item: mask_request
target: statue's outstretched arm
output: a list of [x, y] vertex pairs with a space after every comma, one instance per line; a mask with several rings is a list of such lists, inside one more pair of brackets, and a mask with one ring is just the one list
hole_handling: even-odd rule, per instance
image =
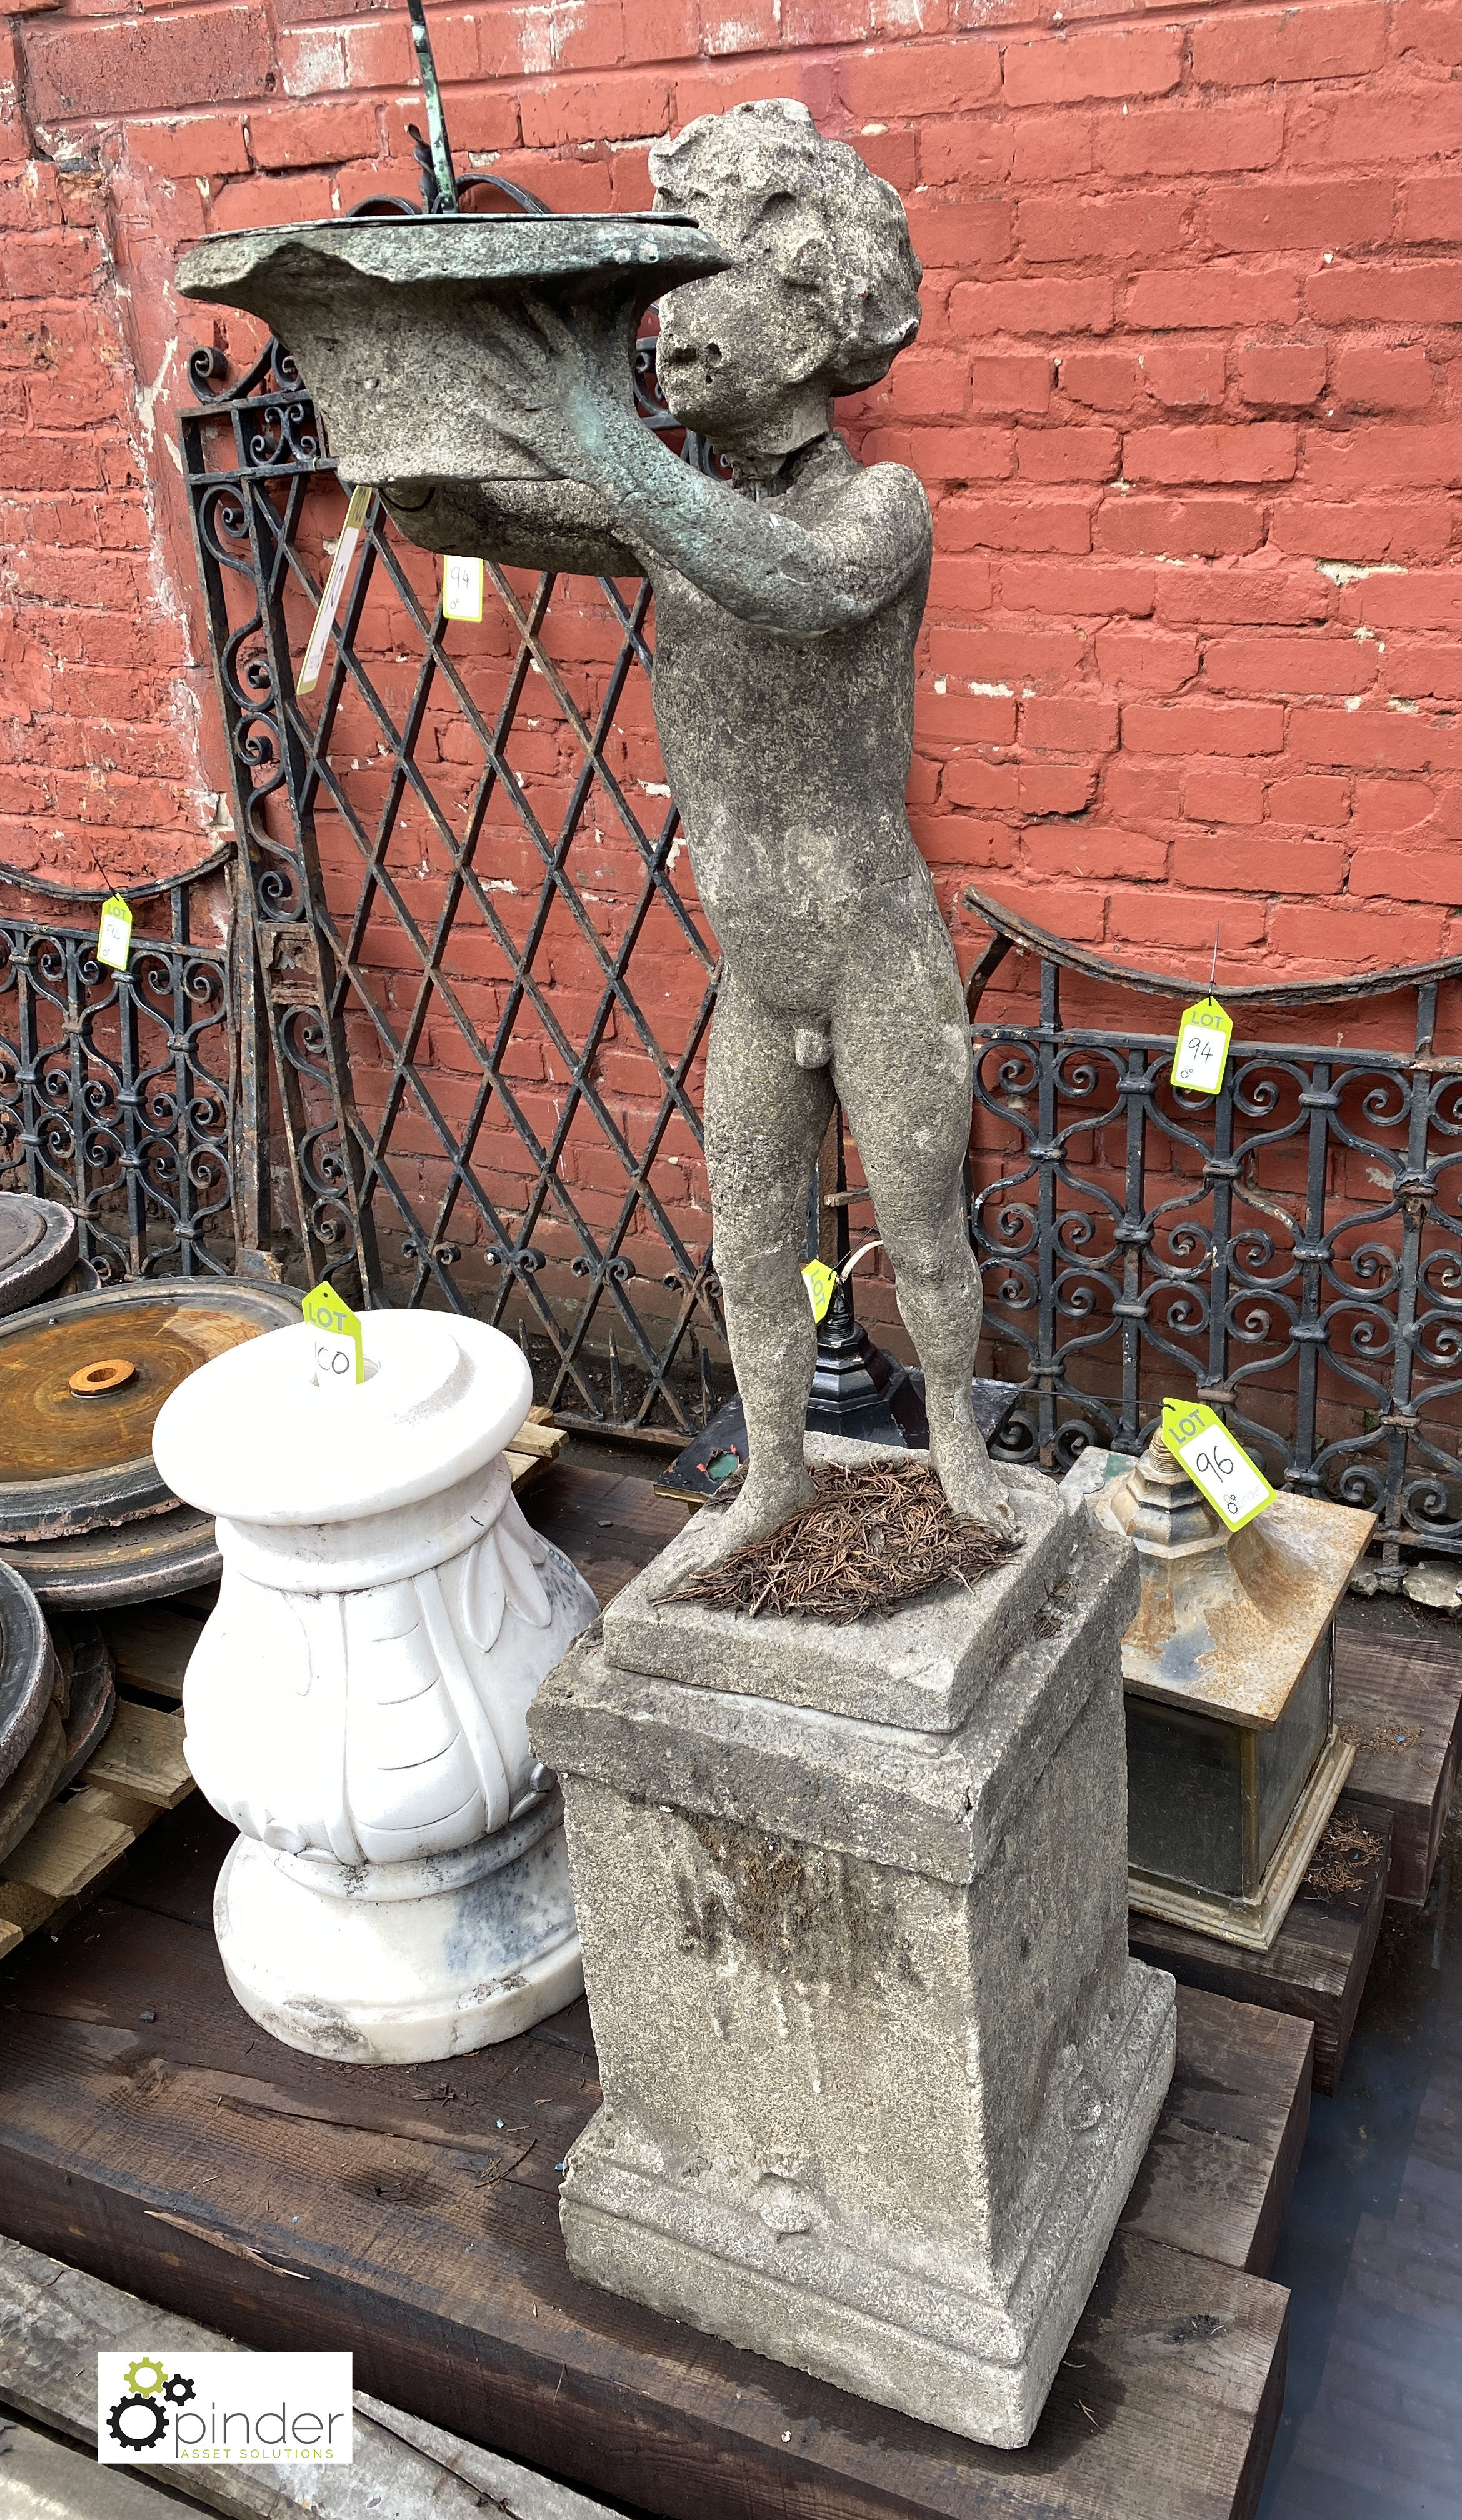
[[786, 513], [780, 501], [754, 502], [678, 463], [642, 428], [634, 437], [615, 414], [584, 446], [597, 487], [607, 499], [620, 532], [653, 575], [655, 562], [667, 563], [738, 617], [793, 642], [814, 639], [864, 622], [888, 607], [925, 564], [932, 545], [928, 504], [916, 476], [899, 467], [884, 465], [852, 476], [830, 506], [825, 528], [808, 527]]
[[505, 565], [619, 578], [641, 575], [642, 562], [616, 527], [609, 504], [602, 494], [580, 483], [498, 479], [482, 482], [441, 481], [425, 491], [421, 482], [382, 484], [382, 495], [391, 518], [406, 538], [429, 551], [461, 554]]

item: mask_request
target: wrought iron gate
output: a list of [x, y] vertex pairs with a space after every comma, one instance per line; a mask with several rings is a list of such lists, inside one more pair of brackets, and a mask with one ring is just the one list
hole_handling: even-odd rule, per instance
[[[488, 676], [446, 622], [423, 557], [398, 544], [374, 501], [315, 698], [306, 706], [294, 691], [300, 627], [319, 602], [319, 518], [335, 479], [296, 372], [273, 343], [247, 376], [223, 385], [216, 353], [193, 361], [200, 405], [182, 416], [182, 438], [246, 870], [240, 898], [256, 945], [257, 1007], [243, 1011], [271, 1041], [281, 1137], [309, 1269], [352, 1274], [370, 1299], [472, 1309], [519, 1332], [562, 1419], [626, 1433], [691, 1433], [727, 1378], [691, 1072], [703, 1050], [713, 998], [714, 953], [676, 878], [678, 824], [662, 778], [629, 777], [622, 755], [631, 685], [648, 730], [647, 587], [544, 577], [530, 591], [488, 569], [499, 639]], [[614, 928], [573, 852], [587, 842], [616, 863]], [[368, 652], [367, 624], [386, 612], [395, 652]], [[589, 594], [601, 633], [592, 676], [583, 671]], [[548, 719], [560, 748], [548, 781], [535, 781]]]
[[[231, 843], [182, 877], [128, 887], [137, 922], [128, 969], [117, 973], [97, 962], [98, 914], [105, 888], [88, 893], [0, 867], [9, 898], [0, 912], [0, 1187], [61, 1201], [78, 1217], [79, 1255], [105, 1283], [135, 1277], [220, 1274], [234, 1265], [240, 1238], [234, 1187], [251, 1167], [241, 1161], [238, 1135], [243, 1112], [226, 944], [196, 935], [196, 898], [233, 871]], [[26, 905], [38, 899], [56, 903], [52, 916]]]
[[[272, 1045], [281, 1148], [311, 1273], [353, 1270], [372, 1298], [463, 1307], [517, 1330], [564, 1421], [625, 1435], [688, 1435], [725, 1386], [726, 1361], [702, 1176], [696, 1073], [714, 997], [713, 948], [677, 878], [677, 819], [650, 753], [646, 588], [545, 577], [532, 587], [491, 568], [486, 664], [443, 621], [434, 576], [372, 511], [314, 702], [297, 699], [293, 666], [320, 593], [323, 520], [343, 508], [298, 379], [274, 345], [236, 384], [203, 352], [181, 432], [233, 774], [258, 993], [240, 1012]], [[1063, 1025], [1062, 968], [1151, 986], [981, 904], [997, 934], [986, 967], [1017, 945], [1038, 965], [1039, 1013], [982, 1032], [971, 1195], [994, 1362], [1030, 1385], [1009, 1438], [1017, 1453], [1057, 1465], [1090, 1437], [1135, 1448], [1155, 1419], [1164, 1379], [1220, 1402], [1277, 1477], [1381, 1510], [1393, 1568], [1404, 1546], [1462, 1552], [1456, 1449], [1462, 1363], [1462, 1058], [1437, 1047], [1439, 999], [1458, 966], [1415, 973], [1415, 1051], [1340, 1057], [1333, 1046], [1236, 1044], [1221, 1097], [1201, 1107], [1165, 1085], [1171, 1035]], [[1305, 998], [1372, 996], [1398, 983], [1385, 974]], [[248, 1238], [268, 1234], [264, 1180]]]

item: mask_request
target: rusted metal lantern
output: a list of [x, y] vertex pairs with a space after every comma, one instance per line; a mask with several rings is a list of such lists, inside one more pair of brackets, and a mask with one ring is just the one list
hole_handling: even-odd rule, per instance
[[1232, 1536], [1158, 1433], [1140, 1460], [1088, 1448], [1063, 1484], [1069, 1496], [1086, 1496], [1100, 1521], [1130, 1536], [1141, 1562], [1142, 1601], [1122, 1644], [1128, 1764], [1129, 1904], [1140, 1911], [1255, 1950], [1271, 1947], [1350, 1768], [1354, 1751], [1339, 1737], [1332, 1716], [1333, 1615], [1376, 1520], [1367, 1512], [1281, 1491], [1262, 1514]]

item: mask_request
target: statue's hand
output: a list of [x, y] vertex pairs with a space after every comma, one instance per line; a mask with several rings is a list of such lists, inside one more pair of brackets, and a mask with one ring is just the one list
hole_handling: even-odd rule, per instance
[[527, 456], [544, 478], [560, 477], [594, 482], [600, 478], [606, 434], [631, 408], [627, 378], [623, 396], [617, 400], [592, 333], [585, 336], [540, 295], [494, 303], [484, 334], [484, 363], [491, 387], [494, 427]]

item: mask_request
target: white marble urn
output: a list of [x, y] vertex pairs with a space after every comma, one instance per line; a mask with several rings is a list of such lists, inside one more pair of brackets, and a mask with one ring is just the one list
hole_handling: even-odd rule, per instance
[[583, 1983], [558, 1791], [529, 1745], [525, 1715], [538, 1686], [599, 1607], [571, 1562], [530, 1529], [513, 1496], [504, 1451], [532, 1399], [528, 1367], [511, 1339], [471, 1320], [380, 1310], [362, 1316], [366, 1380], [316, 1387], [311, 1330], [292, 1325], [210, 1361], [176, 1389], [157, 1418], [153, 1449], [174, 1493], [214, 1515], [223, 1570], [219, 1598], [189, 1664], [184, 1692], [187, 1760], [206, 1796], [241, 1829], [216, 1885], [214, 1923], [231, 1988], [250, 2014], [284, 2044], [342, 2061], [395, 2063], [442, 2058], [516, 2035], [575, 1999]]

